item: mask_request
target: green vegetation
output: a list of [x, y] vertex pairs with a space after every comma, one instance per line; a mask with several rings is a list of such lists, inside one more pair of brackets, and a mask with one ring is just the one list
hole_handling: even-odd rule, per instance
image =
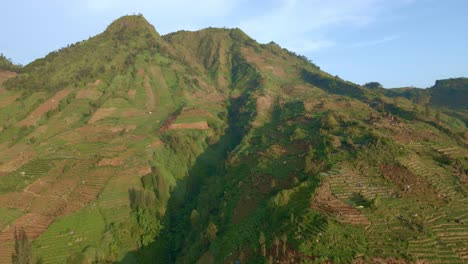
[[14, 63], [2, 53], [0, 55], [0, 70], [12, 71], [13, 72], [18, 72], [20, 71], [22, 66]]
[[[32, 252], [43, 263], [234, 263], [237, 259], [243, 263], [352, 263], [358, 259], [370, 263], [387, 259], [398, 261], [428, 260], [437, 263], [466, 263], [467, 201], [467, 112], [463, 106], [465, 79], [438, 81], [434, 87], [426, 90], [412, 88], [384, 89], [376, 81], [361, 86], [323, 72], [306, 58], [281, 48], [275, 43], [259, 44], [239, 29], [206, 29], [194, 32], [182, 31], [160, 36], [141, 15], [121, 17], [99, 35], [56, 51], [21, 68], [18, 75], [7, 80], [0, 96], [0, 207], [0, 263], [10, 263], [13, 241], [3, 239], [13, 234], [15, 224], [32, 234]], [[57, 103], [52, 97], [65, 88], [70, 92]]]

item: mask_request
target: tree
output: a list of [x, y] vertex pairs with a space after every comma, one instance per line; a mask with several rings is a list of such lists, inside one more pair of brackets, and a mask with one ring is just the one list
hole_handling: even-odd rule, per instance
[[440, 123], [441, 121], [441, 115], [440, 110], [437, 110], [435, 116], [437, 123]]
[[276, 257], [278, 257], [279, 253], [279, 249], [280, 241], [278, 237], [276, 235], [274, 238], [274, 242], [276, 249]]
[[378, 82], [369, 82], [365, 84], [364, 83], [364, 87], [371, 89], [378, 89], [383, 88], [382, 84], [381, 84]]
[[192, 225], [193, 226], [191, 227], [198, 228], [200, 220], [200, 216], [199, 212], [195, 209], [193, 209], [190, 216], [191, 221]]
[[281, 238], [281, 239], [283, 243], [282, 252], [283, 250], [283, 255], [286, 255], [286, 245], [288, 238], [286, 234], [283, 234]]
[[259, 238], [259, 242], [261, 249], [262, 256], [265, 257], [266, 255], [266, 247], [265, 243], [266, 241], [264, 233], [261, 230]]
[[212, 222], [210, 222], [206, 230], [206, 235], [209, 241], [212, 242], [216, 239], [218, 230], [216, 225]]
[[31, 244], [28, 239], [27, 235], [23, 227], [19, 229], [15, 229], [14, 237], [15, 241], [14, 252], [12, 255], [12, 263], [15, 264], [29, 264], [33, 262], [32, 253], [32, 249]]
[[428, 118], [430, 117], [430, 111], [429, 104], [426, 104], [425, 107], [425, 117]]

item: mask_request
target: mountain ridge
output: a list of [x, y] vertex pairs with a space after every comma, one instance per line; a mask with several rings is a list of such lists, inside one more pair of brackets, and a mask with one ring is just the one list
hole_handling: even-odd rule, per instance
[[463, 263], [468, 256], [464, 235], [466, 231], [467, 171], [467, 135], [462, 110], [449, 110], [413, 102], [413, 95], [390, 94], [348, 82], [323, 71], [308, 60], [274, 44], [259, 44], [239, 29], [206, 29], [194, 32], [181, 31], [161, 36], [142, 16], [126, 16], [115, 21], [101, 34], [50, 54], [25, 66], [15, 78], [12, 74], [0, 89], [0, 214], [7, 221], [0, 221], [0, 262], [9, 263], [14, 247], [13, 228], [24, 228], [37, 258], [47, 263], [119, 262], [124, 263], [231, 263], [237, 260], [246, 263], [290, 262], [351, 263], [434, 261], [441, 263]]

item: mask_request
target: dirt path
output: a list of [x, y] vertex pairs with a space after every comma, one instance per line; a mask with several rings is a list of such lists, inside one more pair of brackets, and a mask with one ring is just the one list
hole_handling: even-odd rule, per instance
[[54, 96], [34, 110], [29, 116], [17, 124], [21, 127], [28, 126], [34, 126], [37, 122], [37, 121], [41, 119], [44, 114], [48, 112], [57, 108], [61, 100], [67, 96], [70, 92], [71, 91], [67, 89], [63, 89], [55, 94]]

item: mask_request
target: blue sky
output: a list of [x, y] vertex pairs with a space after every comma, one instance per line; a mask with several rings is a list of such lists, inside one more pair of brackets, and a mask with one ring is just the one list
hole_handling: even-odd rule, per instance
[[273, 41], [297, 53], [305, 55], [327, 72], [360, 84], [370, 81], [379, 81], [386, 87], [414, 86], [421, 87], [431, 86], [436, 79], [455, 77], [468, 77], [468, 0], [273, 0], [269, 1], [239, 0], [98, 0], [15, 0], [2, 3], [0, 51], [15, 62], [26, 64], [52, 51], [102, 32], [112, 21], [125, 14], [141, 13], [155, 26], [159, 33], [164, 34], [182, 29], [195, 30], [207, 27], [239, 27], [253, 38], [262, 43]]

